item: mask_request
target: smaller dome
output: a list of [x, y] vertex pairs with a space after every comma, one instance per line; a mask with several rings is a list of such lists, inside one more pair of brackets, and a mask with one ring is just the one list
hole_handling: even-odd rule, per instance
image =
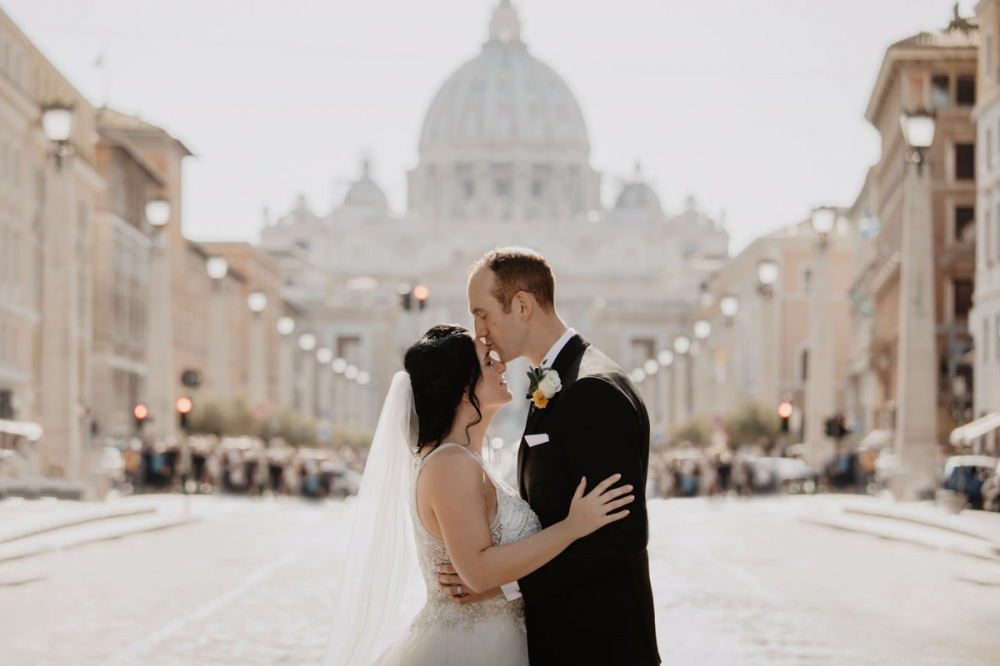
[[652, 188], [642, 180], [641, 168], [639, 164], [636, 164], [634, 181], [626, 184], [616, 200], [615, 211], [639, 211], [662, 212], [662, 207], [658, 196]]
[[383, 211], [388, 209], [388, 201], [382, 189], [370, 178], [369, 163], [366, 159], [363, 163], [362, 177], [349, 188], [344, 200], [344, 207], [372, 209]]

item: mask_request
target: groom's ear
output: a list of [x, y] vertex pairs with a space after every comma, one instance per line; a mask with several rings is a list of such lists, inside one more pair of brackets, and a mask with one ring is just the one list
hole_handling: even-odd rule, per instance
[[533, 308], [533, 302], [528, 293], [520, 290], [515, 296], [514, 303], [513, 305], [519, 317], [520, 321], [525, 322], [529, 318]]

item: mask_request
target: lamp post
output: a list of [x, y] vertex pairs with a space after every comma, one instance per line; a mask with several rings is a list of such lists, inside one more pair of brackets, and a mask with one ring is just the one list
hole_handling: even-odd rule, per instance
[[332, 385], [333, 375], [331, 367], [331, 363], [334, 357], [332, 350], [326, 347], [322, 347], [316, 350], [316, 360], [318, 364], [317, 370], [318, 374], [317, 383], [317, 412], [319, 417], [325, 421], [330, 421], [331, 415], [332, 393], [333, 389]]
[[834, 457], [834, 442], [825, 434], [824, 421], [834, 413], [834, 367], [831, 334], [831, 262], [828, 238], [835, 225], [837, 214], [833, 208], [821, 207], [814, 210], [811, 219], [812, 227], [817, 237], [814, 253], [813, 289], [810, 295], [810, 330], [804, 414], [805, 420], [805, 462], [820, 470]]
[[780, 344], [780, 331], [776, 325], [775, 316], [774, 289], [779, 273], [778, 263], [770, 259], [762, 259], [758, 265], [758, 292], [761, 296], [759, 324], [758, 330], [760, 355], [758, 367], [759, 384], [758, 389], [760, 398], [765, 406], [769, 407], [776, 401], [779, 381], [778, 373], [774, 361], [776, 350]]
[[250, 392], [253, 409], [258, 417], [262, 417], [267, 410], [267, 395], [265, 375], [266, 367], [266, 359], [264, 339], [263, 314], [267, 305], [267, 297], [263, 292], [255, 291], [248, 295], [247, 304], [252, 314], [251, 319], [250, 376]]
[[225, 302], [223, 288], [223, 282], [228, 272], [228, 263], [226, 259], [221, 257], [210, 257], [206, 263], [206, 270], [212, 282], [212, 291], [210, 321], [210, 334], [209, 386], [213, 392], [221, 396], [225, 394], [228, 383], [226, 379], [225, 340]]
[[684, 335], [679, 335], [673, 340], [674, 361], [673, 365], [674, 383], [674, 414], [677, 424], [684, 423], [690, 416], [689, 366], [688, 359], [688, 353], [691, 347], [691, 339]]
[[668, 432], [677, 425], [672, 412], [673, 389], [671, 385], [672, 373], [672, 365], [674, 361], [674, 357], [673, 352], [668, 349], [662, 349], [657, 355], [656, 359], [659, 366], [663, 371], [659, 373], [659, 385], [661, 393], [660, 401], [663, 411], [663, 420], [665, 424], [665, 431]]
[[357, 401], [358, 396], [356, 380], [360, 373], [359, 367], [351, 364], [346, 367], [344, 372], [344, 376], [347, 385], [346, 394], [346, 402], [347, 410], [345, 422], [350, 427], [356, 427], [358, 406]]
[[[739, 299], [732, 294], [723, 296], [720, 300], [720, 309], [723, 316], [725, 327], [725, 339], [721, 364], [722, 375], [725, 385], [724, 390], [720, 392], [724, 398], [723, 408], [716, 412], [720, 414], [735, 408], [738, 397], [734, 364], [736, 355], [733, 350], [736, 346], [736, 338], [734, 322], [739, 310]], [[717, 366], [720, 360], [716, 359]]]
[[897, 419], [895, 446], [900, 458], [901, 473], [892, 479], [891, 488], [898, 499], [916, 499], [934, 489], [937, 441], [937, 358], [934, 278], [933, 227], [930, 169], [924, 169], [926, 151], [934, 144], [935, 117], [928, 113], [903, 114], [901, 121], [904, 138], [910, 149], [907, 153], [903, 186], [903, 210], [901, 242], [899, 326]]
[[301, 363], [301, 371], [299, 379], [299, 395], [298, 406], [300, 412], [311, 418], [315, 417], [316, 413], [315, 390], [316, 369], [317, 365], [313, 353], [317, 343], [316, 336], [307, 332], [301, 334], [298, 339], [299, 349], [304, 353], [300, 355]]
[[171, 217], [171, 204], [166, 198], [155, 198], [146, 203], [146, 218], [153, 230], [150, 241], [149, 286], [149, 324], [147, 328], [146, 361], [148, 375], [146, 385], [148, 406], [153, 417], [146, 430], [156, 442], [177, 436], [174, 400], [175, 384], [173, 354], [171, 280], [169, 256], [169, 237], [164, 231]]
[[693, 330], [697, 345], [693, 350], [691, 357], [691, 408], [693, 414], [703, 414], [709, 412], [706, 404], [710, 374], [712, 360], [708, 352], [707, 340], [712, 330], [711, 322], [707, 319], [702, 318], [697, 320], [694, 325]]
[[280, 337], [279, 391], [278, 396], [279, 404], [286, 408], [292, 408], [294, 401], [294, 388], [292, 378], [294, 374], [294, 347], [291, 336], [295, 329], [295, 320], [289, 316], [283, 316], [278, 319], [276, 326]]
[[46, 194], [43, 212], [43, 265], [41, 279], [42, 310], [40, 363], [41, 368], [40, 414], [45, 436], [41, 441], [39, 463], [42, 475], [60, 477], [81, 482], [83, 460], [81, 414], [78, 300], [79, 300], [76, 202], [73, 148], [70, 143], [76, 115], [71, 106], [53, 106], [42, 110], [41, 123], [45, 138], [52, 143], [51, 160], [46, 160], [45, 171]]
[[334, 375], [334, 397], [333, 422], [336, 424], [343, 424], [345, 420], [347, 381], [343, 376], [349, 363], [344, 358], [338, 357], [332, 361], [331, 365]]

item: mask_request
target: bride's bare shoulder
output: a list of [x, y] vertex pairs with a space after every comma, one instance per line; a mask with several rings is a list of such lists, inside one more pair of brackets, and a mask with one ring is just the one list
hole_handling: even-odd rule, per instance
[[418, 483], [426, 487], [461, 489], [467, 487], [472, 488], [481, 483], [482, 469], [477, 460], [467, 452], [457, 447], [449, 447], [434, 454], [423, 466]]

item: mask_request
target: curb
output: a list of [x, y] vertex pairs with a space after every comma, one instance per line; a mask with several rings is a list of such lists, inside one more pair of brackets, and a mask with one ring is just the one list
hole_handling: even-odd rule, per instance
[[[881, 528], [874, 527], [849, 518], [839, 517], [800, 516], [800, 521], [850, 532], [869, 535], [888, 540], [911, 544], [934, 550], [942, 550], [982, 560], [1000, 563], [1000, 554], [995, 546], [984, 544], [978, 548], [952, 542], [936, 540], [931, 538], [922, 538], [913, 534], [907, 534], [900, 530], [887, 529], [888, 525]], [[981, 538], [964, 536], [968, 538]]]
[[124, 529], [112, 530], [85, 536], [65, 543], [19, 544], [4, 549], [0, 547], [0, 564], [45, 554], [74, 548], [94, 543], [122, 538], [136, 534], [152, 532], [197, 522], [202, 519], [199, 515], [186, 517], [156, 520], [144, 525], [128, 527]]
[[75, 526], [89, 523], [147, 514], [155, 514], [157, 511], [156, 507], [150, 506], [123, 508], [86, 513], [81, 511], [82, 515], [75, 517], [40, 521], [36, 526], [7, 532], [0, 532], [0, 545], [18, 540]]
[[918, 516], [905, 511], [895, 511], [891, 509], [859, 506], [845, 506], [843, 512], [849, 514], [856, 514], [906, 522], [934, 528], [985, 541], [992, 545], [1000, 556], [1000, 545], [993, 537], [985, 535], [981, 532], [966, 526], [956, 525], [945, 519]]

